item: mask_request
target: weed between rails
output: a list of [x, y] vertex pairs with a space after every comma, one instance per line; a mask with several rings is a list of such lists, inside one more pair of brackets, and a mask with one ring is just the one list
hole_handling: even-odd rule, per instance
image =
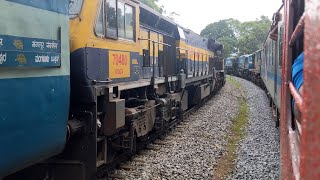
[[231, 78], [233, 77], [227, 77], [227, 82], [229, 83], [237, 89], [242, 96], [237, 98], [239, 106], [239, 111], [236, 117], [232, 119], [233, 123], [230, 129], [230, 133], [228, 139], [228, 144], [226, 148], [226, 154], [221, 157], [215, 172], [214, 175], [214, 179], [223, 180], [221, 179], [226, 179], [230, 173], [232, 173], [233, 170], [235, 166], [235, 162], [237, 158], [237, 148], [241, 139], [243, 139], [245, 135], [245, 128], [247, 124], [248, 120], [249, 111], [247, 103], [247, 100], [243, 97], [241, 89], [241, 84], [237, 81], [233, 79]]

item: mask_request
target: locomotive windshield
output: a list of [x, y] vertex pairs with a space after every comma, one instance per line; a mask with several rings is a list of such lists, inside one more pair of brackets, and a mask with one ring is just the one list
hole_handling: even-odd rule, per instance
[[232, 59], [226, 59], [226, 66], [232, 66]]
[[253, 59], [251, 55], [249, 58], [249, 64], [252, 64], [253, 63]]
[[243, 66], [244, 64], [245, 58], [246, 57], [242, 56], [239, 58], [239, 66]]

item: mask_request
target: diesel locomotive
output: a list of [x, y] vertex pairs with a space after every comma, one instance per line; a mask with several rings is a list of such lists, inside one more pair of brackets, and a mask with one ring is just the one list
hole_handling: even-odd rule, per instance
[[0, 179], [8, 180], [15, 179], [27, 179], [88, 180], [102, 178], [106, 169], [110, 168], [111, 164], [122, 157], [135, 153], [140, 145], [146, 144], [155, 137], [160, 135], [182, 119], [183, 113], [218, 91], [225, 83], [223, 55], [223, 45], [212, 39], [207, 39], [177, 24], [136, 0], [32, 0], [7, 0], [0, 2], [0, 69], [0, 109]]

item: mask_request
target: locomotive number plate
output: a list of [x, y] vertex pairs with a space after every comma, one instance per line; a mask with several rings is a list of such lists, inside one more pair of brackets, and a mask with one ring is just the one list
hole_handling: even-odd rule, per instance
[[129, 78], [130, 76], [130, 65], [131, 67], [130, 53], [128, 52], [110, 51], [109, 52], [109, 78], [113, 79], [120, 78]]

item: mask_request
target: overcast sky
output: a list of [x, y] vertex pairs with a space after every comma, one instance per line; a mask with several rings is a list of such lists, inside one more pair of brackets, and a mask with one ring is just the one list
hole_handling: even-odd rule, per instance
[[195, 32], [199, 34], [208, 24], [224, 19], [232, 18], [237, 19], [241, 21], [247, 21], [254, 20], [262, 15], [265, 15], [271, 18], [273, 14], [279, 9], [282, 3], [282, 0], [159, 0], [159, 5], [164, 5], [165, 9], [169, 12], [176, 12], [181, 16], [174, 16], [174, 17], [178, 24], [182, 25], [183, 27], [188, 28]]

